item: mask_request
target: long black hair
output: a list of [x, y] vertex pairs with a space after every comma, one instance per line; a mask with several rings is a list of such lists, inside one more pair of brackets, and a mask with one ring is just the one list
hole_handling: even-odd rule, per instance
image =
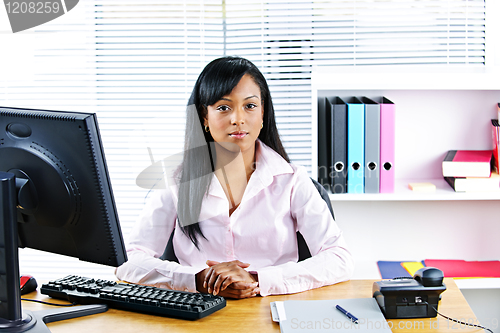
[[204, 131], [203, 125], [207, 114], [207, 107], [214, 104], [233, 90], [245, 74], [249, 74], [260, 88], [261, 98], [264, 107], [263, 126], [258, 137], [261, 141], [274, 150], [288, 162], [290, 161], [281, 141], [276, 124], [274, 110], [269, 88], [263, 75], [253, 63], [243, 58], [229, 56], [216, 59], [211, 62], [203, 69], [196, 82], [188, 103], [186, 126], [184, 154], [179, 176], [178, 214], [179, 222], [183, 232], [188, 236], [197, 248], [199, 248], [198, 235], [205, 238], [200, 228], [198, 221], [204, 196], [208, 193], [214, 170], [215, 162], [215, 153], [214, 140], [209, 132]]

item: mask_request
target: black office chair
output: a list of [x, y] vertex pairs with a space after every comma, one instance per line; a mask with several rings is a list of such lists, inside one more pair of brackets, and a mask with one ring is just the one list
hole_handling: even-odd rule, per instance
[[[297, 240], [298, 246], [299, 262], [306, 259], [311, 257], [311, 254], [305, 240], [300, 232], [297, 232]], [[326, 203], [334, 220], [334, 214], [329, 195], [326, 189], [318, 182], [312, 178], [311, 179], [322, 198]]]
[[[298, 261], [301, 261], [311, 257], [311, 254], [305, 240], [300, 232], [297, 232], [297, 236], [298, 250], [299, 257]], [[172, 232], [170, 236], [165, 250], [160, 259], [165, 260], [173, 261], [179, 263], [178, 259], [175, 254], [173, 246], [173, 238], [174, 232]], [[322, 198], [326, 203], [333, 218], [334, 218], [334, 214], [329, 195], [327, 191], [320, 183], [315, 180], [311, 178], [312, 181]]]

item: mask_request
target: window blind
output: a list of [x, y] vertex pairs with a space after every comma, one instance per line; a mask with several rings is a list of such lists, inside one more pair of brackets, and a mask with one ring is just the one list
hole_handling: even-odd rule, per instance
[[182, 152], [184, 136], [185, 116], [187, 102], [198, 75], [207, 62], [223, 55], [224, 42], [223, 37], [221, 3], [216, 1], [185, 1], [176, 3], [167, 1], [107, 1], [95, 0], [95, 38], [97, 109], [99, 120], [108, 140], [107, 144], [109, 169], [113, 171], [112, 180], [125, 236], [127, 235], [143, 204], [149, 190], [138, 187], [135, 181], [138, 175], [154, 161]]
[[[484, 0], [432, 0], [410, 1], [396, 0], [268, 1], [246, 0], [175, 1], [153, 0], [85, 0], [65, 15], [30, 32], [19, 34], [0, 34], [2, 45], [10, 45], [10, 58], [9, 75], [0, 78], [1, 87], [0, 102], [6, 106], [69, 110], [97, 113], [116, 202], [125, 238], [141, 209], [148, 191], [135, 185], [136, 177], [151, 163], [181, 151], [184, 132], [184, 114], [188, 98], [198, 74], [209, 61], [223, 55], [240, 55], [252, 61], [262, 70], [270, 85], [280, 133], [292, 161], [311, 170], [311, 101], [310, 81], [312, 66], [419, 65], [485, 66], [486, 5]], [[50, 279], [57, 273], [44, 267], [57, 267], [60, 274], [72, 273], [112, 278], [112, 269], [29, 250], [21, 250], [22, 271]]]

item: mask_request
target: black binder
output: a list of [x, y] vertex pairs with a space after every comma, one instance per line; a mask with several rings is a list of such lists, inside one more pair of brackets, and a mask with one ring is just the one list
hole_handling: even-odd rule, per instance
[[330, 187], [332, 193], [347, 193], [347, 108], [346, 103], [339, 97], [335, 97], [331, 98], [326, 98], [326, 108], [327, 140], [329, 148], [327, 152], [327, 157], [330, 170]]

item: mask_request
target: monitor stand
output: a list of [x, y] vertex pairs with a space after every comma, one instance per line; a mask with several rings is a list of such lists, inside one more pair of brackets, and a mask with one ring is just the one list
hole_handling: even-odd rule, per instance
[[61, 309], [52, 309], [38, 312], [24, 311], [21, 310], [20, 276], [19, 267], [17, 221], [17, 211], [19, 187], [27, 183], [26, 181], [18, 180], [18, 186], [16, 188], [16, 178], [13, 173], [0, 172], [0, 333], [43, 332], [51, 332], [45, 324], [52, 322], [105, 312], [108, 306], [102, 304], [78, 306]]

